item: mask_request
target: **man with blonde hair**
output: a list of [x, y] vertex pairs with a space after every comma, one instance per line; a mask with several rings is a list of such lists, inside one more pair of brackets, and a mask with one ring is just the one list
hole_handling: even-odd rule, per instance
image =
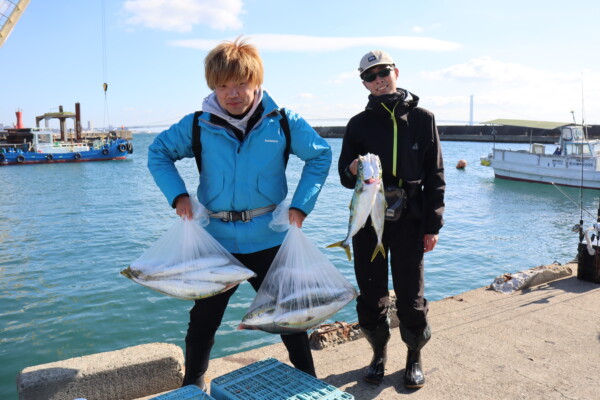
[[[292, 198], [289, 215], [290, 223], [301, 227], [305, 218], [312, 210], [329, 171], [332, 156], [330, 146], [299, 115], [289, 110], [281, 110], [263, 88], [263, 64], [257, 48], [241, 39], [219, 44], [205, 57], [205, 76], [208, 87], [213, 91], [203, 102], [201, 113], [190, 114], [157, 136], [149, 147], [148, 167], [156, 183], [178, 215], [184, 218], [192, 218], [192, 208], [187, 189], [174, 164], [178, 159], [195, 157], [200, 174], [201, 181], [197, 189], [198, 200], [210, 211], [211, 223], [205, 228], [230, 252], [258, 276], [249, 280], [254, 289], [258, 290], [285, 236], [285, 232], [275, 232], [268, 227], [274, 208], [285, 199], [288, 190], [285, 172], [288, 154], [294, 154], [304, 162], [303, 172]], [[196, 301], [190, 312], [190, 320], [186, 338], [186, 369], [183, 385], [192, 384], [204, 387], [204, 378], [215, 336], [229, 300], [237, 288], [233, 288], [223, 293]], [[315, 371], [307, 334], [305, 332], [280, 336], [288, 351], [291, 363], [297, 368], [314, 376]]]

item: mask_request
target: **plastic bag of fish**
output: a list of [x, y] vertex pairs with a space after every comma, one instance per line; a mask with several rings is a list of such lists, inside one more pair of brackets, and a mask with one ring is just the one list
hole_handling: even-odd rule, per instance
[[212, 296], [225, 291], [248, 279], [257, 276], [254, 272], [244, 266], [207, 232], [201, 225], [202, 221], [208, 221], [206, 210], [196, 199], [192, 198], [194, 219], [180, 219], [149, 248], [137, 259], [121, 272], [121, 274], [139, 284], [169, 296], [185, 300], [194, 300]]
[[278, 334], [302, 332], [315, 327], [331, 317], [348, 303], [357, 297], [357, 292], [352, 285], [303, 233], [297, 226], [292, 224], [254, 300], [239, 326], [239, 329], [255, 329]]

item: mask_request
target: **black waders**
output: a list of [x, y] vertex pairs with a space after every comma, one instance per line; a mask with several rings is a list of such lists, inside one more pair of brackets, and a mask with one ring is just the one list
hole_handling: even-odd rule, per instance
[[383, 379], [385, 371], [385, 366], [387, 358], [387, 344], [390, 338], [389, 322], [387, 321], [377, 326], [374, 330], [369, 330], [361, 327], [361, 329], [367, 339], [373, 350], [373, 356], [370, 364], [367, 368], [364, 375], [364, 380], [369, 383], [380, 384]]
[[404, 377], [404, 386], [408, 388], [415, 389], [423, 387], [425, 383], [425, 377], [422, 369], [421, 354], [421, 350], [429, 340], [431, 336], [431, 331], [429, 325], [427, 325], [424, 331], [418, 336], [404, 328], [400, 324], [400, 330], [403, 341], [407, 344], [408, 349]]

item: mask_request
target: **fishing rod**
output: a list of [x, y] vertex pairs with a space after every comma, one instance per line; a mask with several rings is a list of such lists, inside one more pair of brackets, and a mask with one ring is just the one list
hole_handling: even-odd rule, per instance
[[[580, 219], [579, 224], [580, 226], [579, 237], [580, 243], [583, 238], [583, 189], [584, 167], [584, 144], [589, 145], [587, 142], [582, 141], [581, 146], [581, 151], [580, 158], [581, 166], [580, 189], [579, 187], [580, 199]], [[573, 118], [575, 118], [573, 112]], [[584, 139], [586, 136], [584, 133]], [[583, 125], [583, 119], [582, 122]]]
[[[557, 185], [553, 182], [549, 182], [557, 189], [567, 198], [573, 203], [577, 206], [581, 206], [580, 205]], [[583, 225], [583, 211], [585, 211], [590, 217], [595, 218], [597, 217], [591, 213], [583, 208], [582, 204], [581, 208], [582, 214], [580, 224]], [[599, 208], [599, 219], [600, 217], [600, 206]]]
[[[585, 122], [585, 114], [584, 91], [584, 87], [583, 72], [581, 82], [582, 85], [581, 90], [582, 95], [581, 99], [582, 105], [582, 129], [584, 136], [584, 138], [588, 138], [587, 126]], [[597, 212], [596, 223], [593, 228], [594, 228], [596, 232], [596, 236], [598, 239], [600, 227], [600, 197], [599, 199], [598, 210]], [[594, 258], [596, 270], [598, 269], [599, 258], [598, 256], [600, 249], [599, 247], [596, 247], [595, 252], [595, 256]], [[591, 148], [594, 152], [595, 154], [595, 149]], [[592, 239], [592, 245], [593, 243], [593, 237]], [[583, 164], [582, 167], [583, 170]]]

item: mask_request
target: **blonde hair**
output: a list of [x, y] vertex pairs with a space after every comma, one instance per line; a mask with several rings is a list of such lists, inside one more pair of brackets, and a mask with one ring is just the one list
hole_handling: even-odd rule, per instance
[[263, 64], [257, 48], [253, 45], [246, 43], [246, 40], [239, 37], [234, 41], [226, 41], [218, 45], [208, 53], [204, 61], [205, 67], [205, 76], [208, 87], [212, 90], [221, 85], [231, 80], [238, 81], [246, 81], [251, 84], [261, 86], [263, 82], [264, 74]]

